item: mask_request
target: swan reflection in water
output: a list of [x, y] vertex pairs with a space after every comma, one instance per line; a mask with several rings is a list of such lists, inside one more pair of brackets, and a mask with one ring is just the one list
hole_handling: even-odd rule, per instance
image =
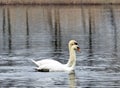
[[69, 88], [75, 88], [76, 84], [75, 79], [75, 72], [71, 73], [69, 75]]

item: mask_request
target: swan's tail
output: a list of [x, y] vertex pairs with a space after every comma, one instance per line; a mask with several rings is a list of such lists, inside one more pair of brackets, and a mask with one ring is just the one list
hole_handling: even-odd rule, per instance
[[35, 60], [31, 59], [32, 62], [36, 64], [35, 65], [39, 66]]

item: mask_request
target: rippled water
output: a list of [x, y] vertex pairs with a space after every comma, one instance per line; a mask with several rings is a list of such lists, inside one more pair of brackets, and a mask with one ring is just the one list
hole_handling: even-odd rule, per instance
[[[108, 6], [101, 5], [103, 6], [1, 6], [0, 11], [0, 87], [3, 88], [15, 87], [30, 88], [89, 88], [120, 88], [120, 52], [119, 54], [120, 48], [120, 30], [119, 26], [120, 22], [120, 7], [116, 6], [106, 5]], [[81, 49], [81, 53], [77, 53], [77, 63], [74, 75], [63, 72], [51, 72], [47, 73], [41, 72], [37, 72], [34, 70], [35, 66], [30, 59], [39, 60], [47, 58], [52, 58], [61, 62], [66, 63], [69, 57], [67, 44], [70, 39], [77, 40]]]

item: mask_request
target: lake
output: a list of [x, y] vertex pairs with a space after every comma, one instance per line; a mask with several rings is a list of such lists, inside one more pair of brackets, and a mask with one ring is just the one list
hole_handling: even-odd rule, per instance
[[[18, 5], [14, 6], [4, 6], [0, 6], [0, 65], [0, 88], [20, 88], [18, 87], [25, 88], [97, 88], [120, 88], [120, 6], [104, 5], [92, 6], [94, 5], [82, 5], [72, 6], [70, 5], [66, 6], [62, 5], [62, 6], [57, 5], [53, 6], [49, 5], [50, 6], [41, 6], [37, 5], [33, 6], [32, 5], [22, 6]], [[38, 60], [46, 59], [47, 58], [51, 58], [59, 61], [62, 63], [67, 63], [69, 57], [68, 48], [68, 43], [70, 39], [75, 39], [79, 44], [82, 51], [77, 53], [77, 65], [76, 63], [75, 73], [71, 74], [64, 72], [39, 72], [35, 71], [35, 64], [31, 62], [31, 59]]]

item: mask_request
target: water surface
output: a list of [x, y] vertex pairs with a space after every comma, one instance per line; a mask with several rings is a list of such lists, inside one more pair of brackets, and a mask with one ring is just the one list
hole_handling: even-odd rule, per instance
[[[108, 6], [101, 5], [103, 6], [1, 6], [0, 11], [0, 87], [3, 88], [15, 87], [30, 88], [37, 88], [35, 87], [44, 88], [97, 88], [95, 87], [102, 88], [119, 88], [120, 86], [120, 30], [119, 26], [120, 20], [120, 7], [116, 6], [106, 5]], [[70, 74], [63, 72], [54, 72], [46, 73], [42, 72], [37, 72], [34, 70], [35, 66], [30, 59], [39, 60], [47, 58], [52, 58], [61, 62], [62, 63], [66, 63], [69, 56], [67, 43], [72, 39], [77, 40], [81, 48], [81, 52], [77, 54], [77, 63], [74, 74]]]

